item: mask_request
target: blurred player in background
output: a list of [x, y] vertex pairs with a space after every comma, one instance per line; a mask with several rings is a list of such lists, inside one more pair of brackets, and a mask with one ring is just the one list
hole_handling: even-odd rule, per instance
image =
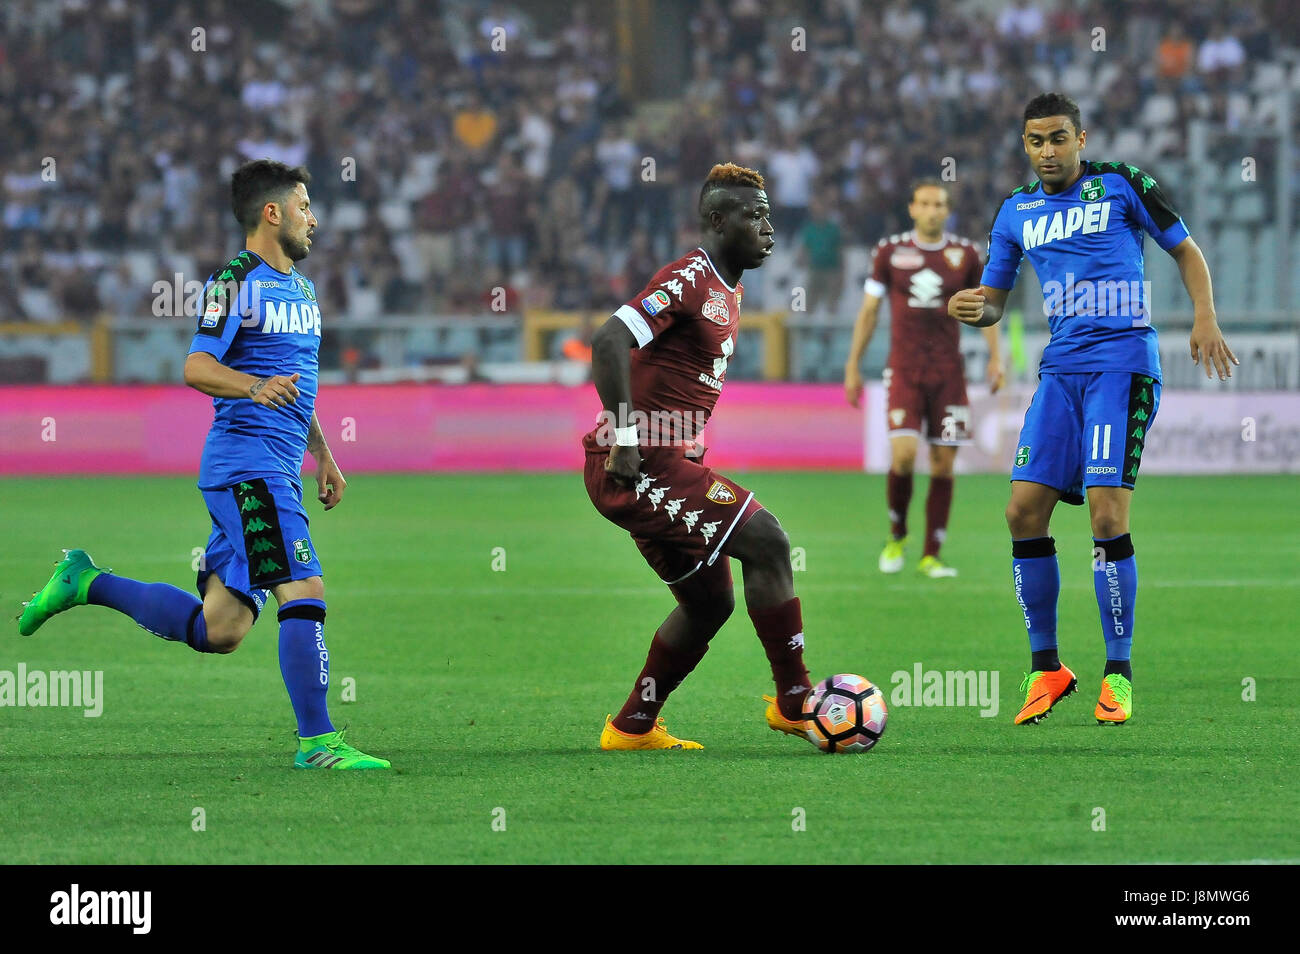
[[[908, 211], [915, 229], [883, 239], [876, 246], [845, 369], [845, 390], [848, 403], [858, 408], [863, 390], [860, 363], [875, 329], [881, 300], [889, 295], [891, 322], [890, 350], [883, 376], [891, 453], [886, 496], [892, 532], [878, 560], [881, 573], [898, 573], [903, 569], [915, 459], [924, 421], [930, 456], [930, 480], [926, 506], [926, 529], [923, 554], [917, 568], [925, 577], [938, 578], [957, 576], [957, 570], [944, 564], [938, 556], [946, 534], [953, 493], [955, 457], [959, 446], [970, 443], [971, 428], [963, 359], [959, 351], [960, 329], [948, 319], [944, 303], [957, 291], [977, 282], [983, 265], [971, 241], [942, 231], [950, 212], [948, 189], [943, 183], [929, 178], [913, 185]], [[983, 329], [989, 352], [987, 380], [994, 394], [1004, 382], [997, 331], [993, 327]]]
[[321, 570], [302, 503], [301, 465], [306, 450], [316, 459], [318, 496], [328, 511], [339, 503], [347, 484], [333, 459], [315, 413], [321, 320], [313, 284], [296, 270], [295, 263], [308, 255], [317, 220], [310, 209], [308, 172], [266, 159], [243, 164], [232, 176], [232, 208], [246, 235], [245, 249], [206, 283], [197, 329], [183, 370], [186, 384], [214, 398], [215, 417], [204, 447], [198, 482], [213, 524], [196, 583], [203, 601], [167, 583], [141, 583], [95, 566], [84, 550], [70, 549], [46, 586], [27, 603], [20, 617], [20, 633], [31, 636], [49, 617], [78, 604], [106, 605], [133, 618], [142, 628], [166, 640], [182, 641], [202, 653], [232, 653], [251, 629], [270, 591], [278, 603], [280, 669], [298, 722], [299, 747], [294, 766], [315, 769], [387, 769], [390, 763], [358, 751], [332, 726], [328, 713], [329, 658], [323, 635], [326, 608]]
[[702, 660], [713, 637], [729, 617], [735, 605], [729, 557], [742, 564], [745, 603], [772, 669], [777, 694], [767, 700], [766, 720], [772, 729], [803, 737], [802, 702], [811, 685], [803, 660], [803, 627], [799, 600], [794, 593], [789, 541], [778, 521], [744, 487], [703, 465], [704, 447], [696, 442], [719, 397], [736, 341], [743, 289], [739, 281], [744, 269], [761, 267], [774, 245], [769, 203], [761, 174], [730, 163], [713, 166], [702, 188], [698, 205], [703, 236], [700, 246], [659, 270], [639, 294], [623, 306], [592, 336], [593, 379], [605, 409], [596, 428], [584, 436], [586, 488], [601, 515], [630, 533], [648, 564], [669, 587], [678, 604], [655, 633], [645, 664], [620, 712], [606, 723], [599, 743], [603, 749], [702, 749], [702, 745], [670, 736], [659, 714], [668, 696]]
[[1130, 164], [1081, 160], [1086, 137], [1077, 103], [1062, 94], [1044, 93], [1029, 102], [1023, 114], [1022, 141], [1037, 180], [1004, 198], [991, 227], [988, 260], [979, 286], [958, 292], [947, 304], [951, 317], [984, 328], [999, 321], [1023, 259], [1028, 258], [1042, 284], [1051, 335], [1040, 362], [1039, 383], [1020, 432], [1006, 516], [1012, 539], [1013, 580], [1030, 639], [1031, 669], [1020, 689], [1027, 694], [1015, 724], [1037, 723], [1078, 686], [1074, 673], [1058, 661], [1057, 605], [1061, 580], [1049, 521], [1058, 500], [1080, 506], [1087, 497], [1093, 534], [1094, 582], [1106, 647], [1106, 661], [1095, 716], [1102, 725], [1124, 723], [1133, 715], [1131, 658], [1138, 574], [1129, 525], [1130, 505], [1144, 444], [1159, 406], [1161, 372], [1156, 334], [1147, 307], [1143, 260], [1144, 232], [1174, 258], [1194, 307], [1190, 357], [1226, 381], [1236, 360], [1217, 326], [1209, 271], [1202, 253], [1153, 178]]

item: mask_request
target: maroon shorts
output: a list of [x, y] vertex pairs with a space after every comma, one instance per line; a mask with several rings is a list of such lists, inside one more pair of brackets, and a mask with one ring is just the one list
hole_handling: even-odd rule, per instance
[[630, 533], [648, 564], [666, 584], [677, 584], [704, 568], [713, 567], [728, 539], [762, 508], [752, 493], [706, 466], [684, 458], [683, 447], [642, 447], [641, 477], [634, 488], [625, 487], [610, 477], [604, 469], [609, 448], [587, 450], [584, 478], [588, 494], [601, 515]]
[[963, 369], [958, 366], [941, 366], [921, 372], [897, 373], [887, 366], [883, 376], [889, 437], [922, 436], [924, 420], [926, 426], [924, 432], [930, 444], [959, 445], [972, 443], [970, 412]]

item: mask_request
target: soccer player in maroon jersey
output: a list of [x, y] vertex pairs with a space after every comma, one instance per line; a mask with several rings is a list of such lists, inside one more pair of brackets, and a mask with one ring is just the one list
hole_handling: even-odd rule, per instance
[[[892, 533], [879, 558], [880, 572], [895, 573], [903, 570], [908, 511], [913, 488], [913, 471], [923, 420], [930, 447], [930, 483], [926, 506], [925, 548], [917, 570], [930, 578], [956, 577], [957, 571], [940, 561], [939, 552], [945, 536], [953, 493], [953, 469], [957, 448], [970, 442], [970, 417], [963, 360], [959, 350], [960, 329], [947, 317], [946, 302], [955, 291], [977, 284], [983, 266], [973, 243], [942, 230], [949, 213], [948, 189], [938, 180], [920, 180], [914, 185], [908, 210], [915, 229], [881, 240], [876, 247], [845, 370], [845, 396], [857, 408], [863, 388], [860, 363], [875, 328], [880, 301], [889, 294], [891, 320], [890, 351], [883, 377], [891, 448], [891, 464], [887, 480], [887, 500]], [[983, 328], [989, 351], [987, 377], [992, 393], [1004, 382], [997, 334]]]
[[743, 289], [739, 281], [744, 269], [760, 267], [772, 251], [774, 234], [762, 175], [731, 163], [713, 166], [701, 190], [698, 206], [703, 234], [699, 246], [659, 270], [635, 298], [622, 306], [592, 337], [592, 375], [604, 409], [597, 426], [583, 438], [586, 488], [598, 512], [629, 533], [649, 565], [669, 587], [678, 604], [657, 629], [644, 666], [620, 712], [606, 722], [600, 741], [601, 749], [702, 749], [702, 745], [670, 736], [659, 715], [668, 696], [702, 660], [710, 641], [735, 609], [729, 557], [742, 563], [745, 604], [771, 665], [777, 692], [767, 700], [766, 718], [770, 728], [803, 737], [801, 707], [811, 684], [803, 660], [803, 628], [799, 601], [794, 592], [789, 540], [778, 521], [742, 486], [704, 465], [699, 435], [720, 394], [735, 345]]

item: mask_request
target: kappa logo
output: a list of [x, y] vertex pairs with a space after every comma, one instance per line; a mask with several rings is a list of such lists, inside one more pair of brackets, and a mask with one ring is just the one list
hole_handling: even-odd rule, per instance
[[901, 427], [904, 422], [906, 415], [906, 410], [901, 408], [894, 408], [889, 411], [889, 416], [891, 424], [896, 428]]
[[647, 493], [647, 498], [651, 504], [653, 509], [657, 511], [659, 505], [662, 501], [666, 491], [669, 487], [656, 487]]
[[720, 525], [720, 521], [703, 523], [699, 529], [704, 538], [706, 544], [710, 543], [712, 537], [716, 532]]
[[670, 521], [673, 521], [679, 512], [682, 505], [685, 501], [684, 497], [670, 500], [664, 504], [665, 512], [669, 517]]
[[643, 473], [638, 480], [634, 488], [636, 499], [639, 500], [642, 493], [646, 491], [656, 479], [644, 474]]
[[709, 289], [709, 298], [703, 305], [701, 309], [702, 316], [714, 323], [725, 326], [732, 322], [726, 297], [723, 293], [713, 289]]
[[725, 505], [735, 504], [737, 498], [734, 492], [725, 484], [720, 481], [714, 481], [706, 494], [706, 498], [718, 504]]
[[949, 247], [944, 249], [943, 255], [950, 267], [954, 269], [960, 269], [965, 259], [964, 249], [958, 247]]
[[702, 510], [694, 510], [686, 513], [683, 517], [683, 524], [687, 527], [688, 532], [693, 530], [697, 521], [702, 514]]
[[788, 644], [788, 648], [791, 650], [802, 650], [804, 647], [804, 636], [803, 632], [799, 632], [791, 637]]
[[1040, 199], [1038, 200], [1018, 203], [1015, 207], [1016, 211], [1028, 211], [1045, 205], [1045, 199]]

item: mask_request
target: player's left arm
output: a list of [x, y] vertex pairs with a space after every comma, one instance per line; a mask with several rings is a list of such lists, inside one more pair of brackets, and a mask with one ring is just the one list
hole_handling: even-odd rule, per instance
[[307, 448], [317, 462], [316, 480], [318, 487], [318, 499], [323, 502], [327, 511], [331, 509], [340, 502], [347, 485], [341, 471], [338, 467], [327, 444], [316, 413], [313, 411], [308, 434]]
[[1206, 260], [1194, 240], [1189, 236], [1168, 251], [1177, 264], [1183, 283], [1193, 303], [1194, 321], [1190, 341], [1190, 353], [1194, 363], [1203, 365], [1207, 378], [1212, 377], [1212, 365], [1222, 381], [1232, 376], [1231, 367], [1240, 363], [1227, 344], [1218, 325], [1213, 299], [1211, 278]]

